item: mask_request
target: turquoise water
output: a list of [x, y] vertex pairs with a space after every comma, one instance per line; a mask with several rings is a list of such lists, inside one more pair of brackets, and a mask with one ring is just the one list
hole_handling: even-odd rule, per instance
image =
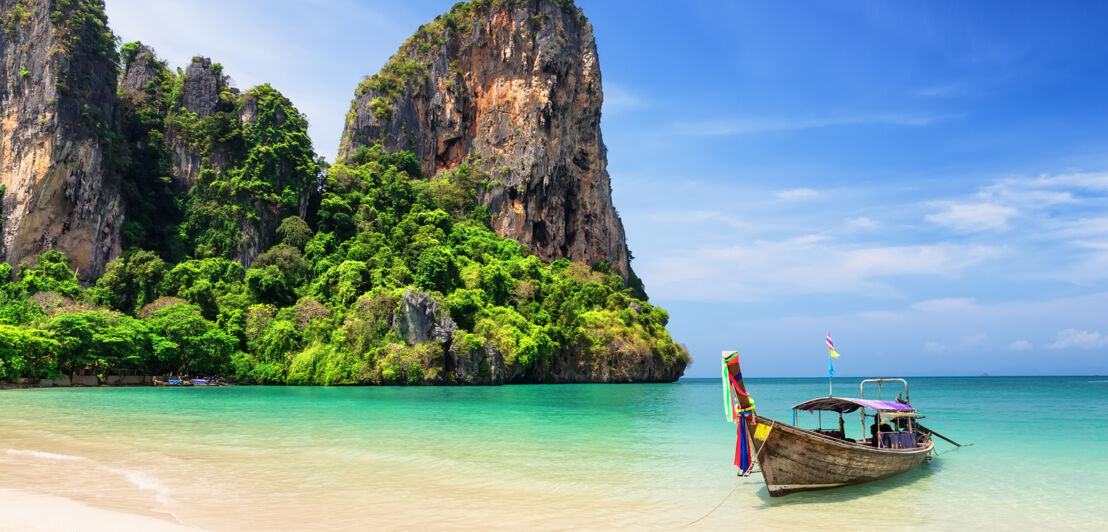
[[[521, 386], [478, 388], [286, 388], [282, 387], [41, 389], [0, 391], [0, 488], [19, 488], [71, 498], [105, 508], [156, 515], [172, 521], [212, 529], [360, 528], [366, 525], [511, 528], [618, 527], [669, 528], [681, 526], [707, 513], [739, 484], [719, 508], [697, 525], [705, 529], [827, 526], [901, 528], [986, 526], [1084, 529], [1108, 527], [1108, 510], [1102, 490], [1108, 483], [1108, 377], [1053, 377], [1047, 378], [910, 378], [912, 404], [927, 416], [925, 425], [971, 447], [959, 449], [940, 441], [935, 462], [893, 479], [862, 486], [769, 499], [760, 477], [737, 479], [733, 465], [735, 427], [724, 420], [718, 380], [691, 380], [674, 384]], [[825, 379], [747, 379], [760, 414], [790, 422], [792, 404], [828, 393]], [[836, 379], [836, 395], [856, 396], [858, 379]], [[847, 415], [847, 428], [860, 432], [857, 416]], [[816, 417], [801, 415], [800, 425], [813, 426]]]

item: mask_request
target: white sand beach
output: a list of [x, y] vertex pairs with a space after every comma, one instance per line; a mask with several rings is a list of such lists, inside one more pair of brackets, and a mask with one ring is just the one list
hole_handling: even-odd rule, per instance
[[166, 519], [98, 508], [73, 500], [61, 497], [22, 490], [0, 489], [0, 531], [47, 531], [114, 532], [120, 531], [179, 532], [204, 530], [178, 524]]

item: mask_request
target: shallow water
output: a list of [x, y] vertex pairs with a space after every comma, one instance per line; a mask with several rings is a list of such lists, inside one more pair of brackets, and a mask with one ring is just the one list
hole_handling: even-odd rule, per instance
[[[679, 527], [705, 514], [739, 484], [719, 509], [697, 524], [703, 528], [830, 527], [935, 528], [982, 526], [1091, 529], [1108, 527], [1108, 510], [1102, 490], [1108, 481], [1108, 379], [1101, 377], [1058, 378], [911, 378], [911, 402], [926, 416], [926, 425], [972, 447], [959, 449], [940, 441], [935, 462], [893, 479], [855, 487], [769, 499], [760, 477], [738, 480], [733, 466], [734, 426], [724, 421], [719, 381], [710, 380], [651, 385], [510, 386], [491, 388], [286, 388], [282, 387], [41, 389], [0, 391], [0, 488], [19, 488], [78, 500], [97, 507], [158, 516], [173, 522], [213, 529], [350, 529], [368, 526], [456, 528]], [[761, 414], [790, 422], [792, 404], [827, 393], [826, 381], [815, 379], [747, 379]], [[858, 379], [836, 379], [836, 395], [856, 396]], [[862, 432], [856, 415], [846, 416], [848, 431]], [[816, 418], [803, 413], [800, 426], [813, 426]]]

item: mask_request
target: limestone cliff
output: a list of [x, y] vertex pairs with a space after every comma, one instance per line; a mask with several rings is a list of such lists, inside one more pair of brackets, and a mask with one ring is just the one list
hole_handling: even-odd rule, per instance
[[119, 232], [122, 215], [118, 181], [111, 168], [117, 134], [116, 86], [117, 52], [100, 1], [0, 0], [0, 184], [4, 185], [2, 245], [3, 260], [16, 265], [50, 249], [62, 251], [72, 259], [72, 264], [86, 282], [99, 276], [105, 263], [120, 252]]
[[[218, 66], [214, 66], [209, 58], [195, 57], [185, 71], [181, 84], [180, 108], [172, 110], [179, 113], [181, 107], [201, 119], [210, 117], [218, 111], [233, 112], [235, 106], [232, 98], [221, 99], [221, 94], [228, 90], [227, 81]], [[194, 184], [199, 173], [206, 167], [218, 172], [226, 169], [228, 165], [228, 150], [226, 146], [216, 144], [200, 147], [191, 142], [188, 132], [182, 131], [180, 127], [170, 127], [166, 133], [167, 142], [174, 155], [173, 180], [176, 191], [186, 191]], [[203, 164], [207, 158], [207, 165]]]
[[631, 273], [623, 226], [613, 206], [604, 145], [599, 127], [602, 101], [601, 77], [592, 28], [580, 11], [565, 0], [477, 0], [456, 5], [451, 11], [419, 29], [378, 74], [366, 79], [358, 88], [346, 123], [339, 158], [352, 154], [358, 147], [381, 143], [388, 151], [409, 150], [418, 157], [425, 177], [454, 169], [465, 161], [489, 175], [477, 199], [494, 214], [493, 227], [499, 234], [516, 240], [547, 261], [564, 257], [589, 264], [605, 259], [625, 278]]
[[[135, 190], [151, 192], [159, 187], [159, 179], [169, 183], [170, 195], [182, 198], [186, 213], [171, 213], [172, 202], [150, 202], [148, 196], [128, 197], [128, 235], [146, 236], [132, 243], [170, 256], [223, 256], [247, 266], [274, 242], [274, 232], [282, 219], [289, 216], [306, 217], [309, 204], [318, 187], [318, 170], [307, 134], [307, 121], [282, 94], [265, 84], [243, 93], [231, 86], [220, 65], [205, 57], [195, 57], [181, 75], [171, 72], [149, 49], [137, 42], [124, 45], [124, 67], [120, 81], [120, 95], [133, 164], [125, 176]], [[161, 233], [184, 237], [184, 241], [171, 242], [168, 236], [160, 238], [150, 231], [171, 220], [174, 226]], [[131, 220], [137, 220], [145, 213], [146, 228], [131, 227]]]

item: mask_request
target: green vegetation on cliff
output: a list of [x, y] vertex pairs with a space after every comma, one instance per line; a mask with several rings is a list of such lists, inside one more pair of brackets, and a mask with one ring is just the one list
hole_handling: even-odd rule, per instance
[[[307, 121], [284, 96], [267, 84], [242, 92], [230, 87], [219, 66], [197, 58], [187, 72], [171, 70], [138, 43], [129, 43], [117, 52], [122, 68], [119, 125], [104, 132], [118, 149], [108, 154], [120, 177], [126, 216], [122, 231], [125, 250], [92, 286], [81, 286], [64, 255], [53, 250], [15, 268], [0, 263], [0, 382], [51, 377], [72, 372], [219, 375], [250, 383], [325, 384], [444, 384], [676, 379], [690, 357], [666, 332], [667, 312], [646, 302], [638, 278], [624, 279], [606, 262], [589, 265], [562, 259], [546, 264], [518, 242], [495, 234], [488, 209], [476, 205], [480, 192], [496, 182], [469, 161], [434, 176], [423, 176], [414, 154], [362, 147], [330, 166], [312, 149]], [[421, 63], [392, 63], [373, 83], [387, 97], [423, 72]], [[435, 31], [459, 28], [477, 11], [509, 0], [478, 0], [458, 6], [435, 22]], [[78, 39], [100, 19], [91, 16], [73, 27]]]
[[[123, 133], [129, 147], [123, 171], [123, 192], [128, 214], [123, 230], [124, 246], [154, 250], [167, 260], [178, 261], [190, 256], [235, 258], [246, 244], [244, 229], [258, 224], [264, 218], [276, 221], [301, 212], [302, 204], [318, 184], [322, 169], [307, 133], [308, 123], [287, 98], [267, 84], [256, 87], [243, 94], [228, 85], [217, 64], [212, 66], [221, 86], [213, 112], [202, 117], [184, 107], [184, 76], [173, 72], [136, 42], [125, 44], [120, 51], [124, 68], [145, 68], [153, 74], [138, 92], [119, 91], [123, 109]], [[171, 142], [184, 151], [197, 154], [199, 166], [194, 185], [184, 190], [174, 190], [174, 155]], [[272, 231], [273, 227], [254, 227], [255, 232]]]
[[[144, 67], [152, 71], [152, 78], [136, 94], [121, 90], [118, 95], [121, 106], [121, 131], [123, 138], [127, 139], [125, 156], [120, 159], [121, 175], [121, 192], [126, 208], [126, 220], [121, 231], [124, 248], [137, 247], [153, 250], [170, 260], [177, 260], [185, 256], [184, 244], [178, 234], [177, 227], [181, 220], [181, 207], [171, 188], [173, 156], [165, 140], [166, 120], [175, 99], [179, 99], [180, 81], [168, 68], [164, 62], [159, 61], [150, 54], [141, 54], [141, 43], [135, 42], [122, 45], [120, 52], [123, 69]], [[137, 60], [145, 63], [136, 66]]]
[[88, 367], [101, 373], [123, 369], [160, 373], [183, 372], [232, 375], [244, 382], [309, 384], [451, 383], [452, 375], [443, 371], [444, 346], [436, 340], [409, 345], [396, 319], [406, 291], [425, 292], [457, 324], [448, 341], [450, 349], [474, 350], [488, 343], [502, 353], [505, 369], [519, 381], [543, 380], [557, 357], [574, 357], [586, 365], [613, 363], [623, 357], [649, 356], [662, 368], [688, 362], [688, 354], [668, 337], [666, 311], [630, 297], [623, 280], [602, 263], [592, 267], [563, 260], [546, 265], [513, 241], [497, 236], [489, 229], [487, 211], [466, 203], [467, 189], [481, 182], [463, 165], [457, 172], [429, 181], [415, 177], [418, 166], [410, 154], [361, 149], [351, 160], [331, 167], [314, 229], [298, 217], [287, 218], [278, 229], [283, 240], [258, 257], [249, 269], [220, 257], [196, 258], [169, 265], [153, 252], [133, 249], [111, 263], [95, 287], [83, 291], [60, 254], [49, 252], [0, 289], [0, 343], [23, 346], [23, 351], [0, 352], [0, 378], [41, 377]]

